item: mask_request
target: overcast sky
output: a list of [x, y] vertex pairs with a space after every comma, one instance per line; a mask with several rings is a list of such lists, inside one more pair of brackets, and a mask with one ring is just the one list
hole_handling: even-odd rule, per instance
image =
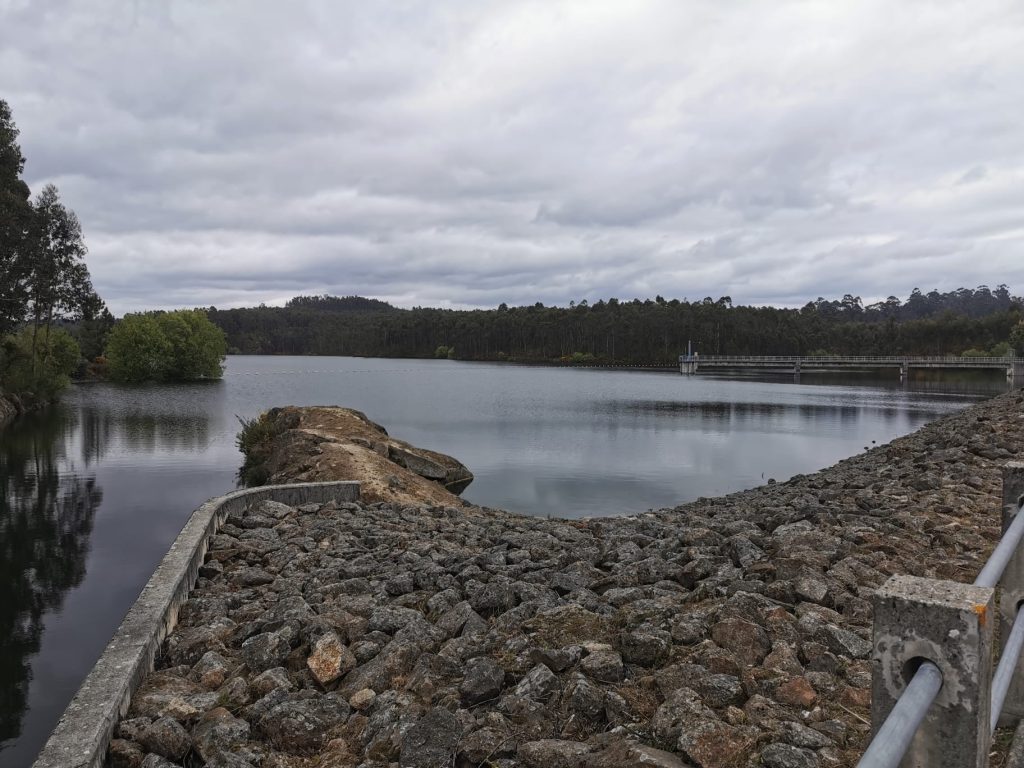
[[292, 2], [248, 0], [0, 0], [0, 96], [12, 106], [33, 190], [52, 180], [83, 221], [94, 284], [116, 314], [142, 308], [279, 303], [299, 293], [361, 294], [403, 305], [482, 306], [605, 298], [731, 296], [736, 303], [792, 305], [851, 292], [869, 301], [894, 293], [1008, 283], [1015, 294], [1024, 294], [1024, 5], [1017, 0], [698, 1], [422, 0]]

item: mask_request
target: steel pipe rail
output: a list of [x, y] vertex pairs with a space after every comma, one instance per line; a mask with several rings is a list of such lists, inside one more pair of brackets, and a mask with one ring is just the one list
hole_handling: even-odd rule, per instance
[[1016, 552], [1024, 535], [1024, 515], [1019, 514], [1022, 508], [1018, 507], [1017, 513], [1012, 523], [1003, 536], [974, 582], [975, 586], [982, 586], [995, 587], [999, 582], [1010, 560]]
[[[857, 765], [861, 768], [898, 768], [904, 760], [921, 726], [942, 690], [943, 672], [934, 660], [924, 659], [876, 733]], [[1019, 561], [1013, 561], [1021, 552], [1021, 545], [1024, 540], [1024, 502], [1020, 494], [1024, 480], [1024, 466], [1011, 464], [1004, 471], [1004, 498], [1009, 502], [1004, 508], [1003, 535], [973, 583], [974, 587], [987, 589], [989, 596], [998, 585], [1014, 600], [1018, 600], [1019, 592], [1006, 592], [1007, 585], [1019, 581]], [[1019, 670], [1024, 644], [1024, 611], [1011, 604], [1009, 609], [1004, 607], [1004, 617], [1013, 619], [1011, 628], [1003, 630], [1004, 634], [999, 662], [992, 676], [987, 698], [989, 706], [986, 734], [994, 733]], [[916, 765], [920, 759], [919, 744], [915, 749], [916, 758], [910, 762]], [[982, 715], [983, 709], [974, 709], [975, 720]]]
[[933, 662], [925, 661], [920, 666], [907, 686], [896, 705], [877, 733], [858, 763], [858, 768], [897, 768], [909, 747], [931, 705], [940, 691], [943, 680], [941, 671]]
[[856, 355], [813, 356], [791, 355], [769, 356], [737, 355], [717, 355], [695, 356], [679, 355], [680, 361], [693, 360], [702, 363], [745, 362], [777, 362], [781, 363], [797, 361], [810, 362], [868, 362], [926, 364], [931, 363], [989, 363], [995, 365], [1004, 365], [1014, 363], [1024, 363], [1024, 357], [972, 357], [950, 356], [892, 356], [880, 355], [876, 356]]
[[1018, 612], [1009, 636], [1004, 642], [1003, 651], [993, 679], [991, 699], [991, 731], [995, 731], [1012, 681], [1024, 646], [1024, 612]]

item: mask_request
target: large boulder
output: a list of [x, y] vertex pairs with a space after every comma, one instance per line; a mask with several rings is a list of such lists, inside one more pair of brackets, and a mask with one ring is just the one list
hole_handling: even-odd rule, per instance
[[360, 499], [369, 502], [386, 501], [407, 504], [432, 504], [446, 506], [461, 506], [458, 496], [474, 479], [469, 469], [451, 456], [419, 448], [390, 436], [384, 428], [357, 410], [332, 406], [298, 407], [273, 408], [259, 418], [266, 426], [264, 439], [259, 445], [247, 446], [245, 476], [273, 483], [354, 480], [360, 482]]

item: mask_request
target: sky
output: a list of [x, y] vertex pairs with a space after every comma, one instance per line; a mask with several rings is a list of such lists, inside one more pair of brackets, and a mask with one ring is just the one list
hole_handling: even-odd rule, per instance
[[1024, 294], [1024, 8], [1018, 0], [796, 0], [500, 0], [322, 0], [0, 0], [0, 95], [13, 109], [31, 188], [54, 182], [83, 223], [93, 283], [115, 313], [159, 308], [280, 304], [297, 294], [365, 295], [403, 306], [485, 307], [598, 299], [732, 297], [734, 303], [792, 306], [851, 293], [869, 302], [893, 294], [1007, 283], [1014, 294]]

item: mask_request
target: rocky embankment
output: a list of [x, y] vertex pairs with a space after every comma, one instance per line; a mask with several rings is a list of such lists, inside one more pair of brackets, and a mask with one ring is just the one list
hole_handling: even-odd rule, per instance
[[344, 407], [275, 407], [259, 417], [259, 439], [242, 441], [247, 463], [243, 471], [259, 477], [260, 484], [352, 480], [361, 482], [361, 499], [371, 502], [384, 501], [402, 504], [463, 505], [458, 496], [474, 479], [469, 469], [451, 456], [420, 448], [389, 436], [386, 430], [359, 411]]
[[135, 696], [110, 748], [109, 765], [160, 768], [174, 765], [276, 768], [495, 767], [509, 768], [732, 767], [804, 768], [854, 765], [869, 730], [871, 592], [891, 574], [907, 573], [971, 581], [999, 535], [1000, 467], [1024, 449], [1024, 395], [1018, 391], [965, 410], [819, 473], [733, 495], [632, 517], [566, 521], [519, 516], [487, 509], [362, 503], [293, 507], [268, 502], [230, 520], [215, 538], [197, 586], [151, 675]]

